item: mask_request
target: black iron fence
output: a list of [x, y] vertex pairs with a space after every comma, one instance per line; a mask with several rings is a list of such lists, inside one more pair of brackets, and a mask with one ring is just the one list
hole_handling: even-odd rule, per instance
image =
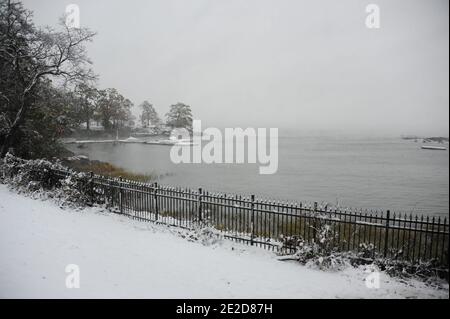
[[[325, 240], [337, 251], [358, 251], [370, 249], [372, 257], [381, 256], [416, 263], [430, 261], [440, 267], [448, 268], [449, 261], [448, 257], [449, 227], [447, 218], [399, 214], [388, 211], [382, 212], [347, 210], [330, 207], [323, 207], [316, 203], [309, 205], [298, 203], [281, 202], [262, 199], [254, 196], [242, 196], [208, 192], [201, 189], [195, 190], [176, 187], [161, 186], [156, 183], [147, 184], [91, 174], [82, 187], [91, 203], [104, 204], [113, 211], [141, 220], [161, 223], [191, 229], [201, 222], [205, 222], [221, 232], [227, 238], [277, 251], [292, 252], [296, 250], [299, 240], [310, 243]], [[52, 170], [53, 184], [72, 173], [67, 171]]]

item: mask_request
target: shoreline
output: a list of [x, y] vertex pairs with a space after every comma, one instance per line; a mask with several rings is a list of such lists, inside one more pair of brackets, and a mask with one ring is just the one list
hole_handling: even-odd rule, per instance
[[140, 144], [157, 145], [161, 145], [170, 146], [175, 145], [180, 142], [169, 140], [143, 140], [135, 138], [129, 138], [125, 139], [119, 139], [97, 140], [63, 140], [62, 143], [65, 144], [77, 144], [81, 146], [81, 145], [86, 144], [119, 144], [117, 143], [124, 144]]
[[151, 174], [144, 174], [132, 172], [121, 167], [111, 164], [112, 163], [96, 160], [90, 160], [87, 156], [74, 154], [73, 156], [59, 158], [61, 164], [71, 169], [78, 171], [90, 173], [91, 172], [95, 174], [102, 175], [110, 177], [122, 177], [122, 178], [140, 182], [145, 182], [147, 183], [159, 179], [159, 177], [155, 175]]

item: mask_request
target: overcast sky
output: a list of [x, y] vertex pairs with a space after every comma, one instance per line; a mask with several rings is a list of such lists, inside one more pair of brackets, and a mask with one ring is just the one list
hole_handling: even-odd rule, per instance
[[[89, 49], [101, 88], [114, 87], [137, 105], [147, 98], [162, 116], [171, 105], [179, 101], [191, 105], [195, 118], [200, 119], [208, 126], [234, 126], [285, 127], [322, 130], [374, 131], [393, 134], [409, 134], [448, 135], [449, 125], [449, 42], [449, 6], [447, 0], [362, 1], [354, 0], [303, 0], [132, 0], [124, 1], [98, 0], [72, 1], [50, 0], [25, 0], [25, 6], [34, 11], [36, 25], [55, 25], [69, 3], [79, 4], [82, 26], [99, 32]], [[380, 6], [381, 29], [367, 29], [365, 6], [370, 3], [376, 3]]]

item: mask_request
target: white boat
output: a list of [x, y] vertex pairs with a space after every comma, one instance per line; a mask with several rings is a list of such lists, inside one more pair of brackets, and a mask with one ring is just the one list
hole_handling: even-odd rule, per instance
[[433, 150], [447, 150], [447, 148], [439, 146], [428, 146], [422, 145], [421, 147], [422, 149]]
[[158, 145], [175, 145], [176, 143], [176, 142], [169, 140], [148, 140], [150, 141], [146, 141], [145, 144]]

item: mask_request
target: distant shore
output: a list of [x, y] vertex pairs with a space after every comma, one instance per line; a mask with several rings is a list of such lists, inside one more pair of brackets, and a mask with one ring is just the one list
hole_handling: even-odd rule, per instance
[[423, 143], [429, 143], [433, 142], [438, 143], [447, 143], [449, 142], [449, 138], [447, 137], [422, 137], [411, 135], [407, 135], [405, 136], [401, 136], [402, 139], [407, 140], [417, 140], [421, 139]]

